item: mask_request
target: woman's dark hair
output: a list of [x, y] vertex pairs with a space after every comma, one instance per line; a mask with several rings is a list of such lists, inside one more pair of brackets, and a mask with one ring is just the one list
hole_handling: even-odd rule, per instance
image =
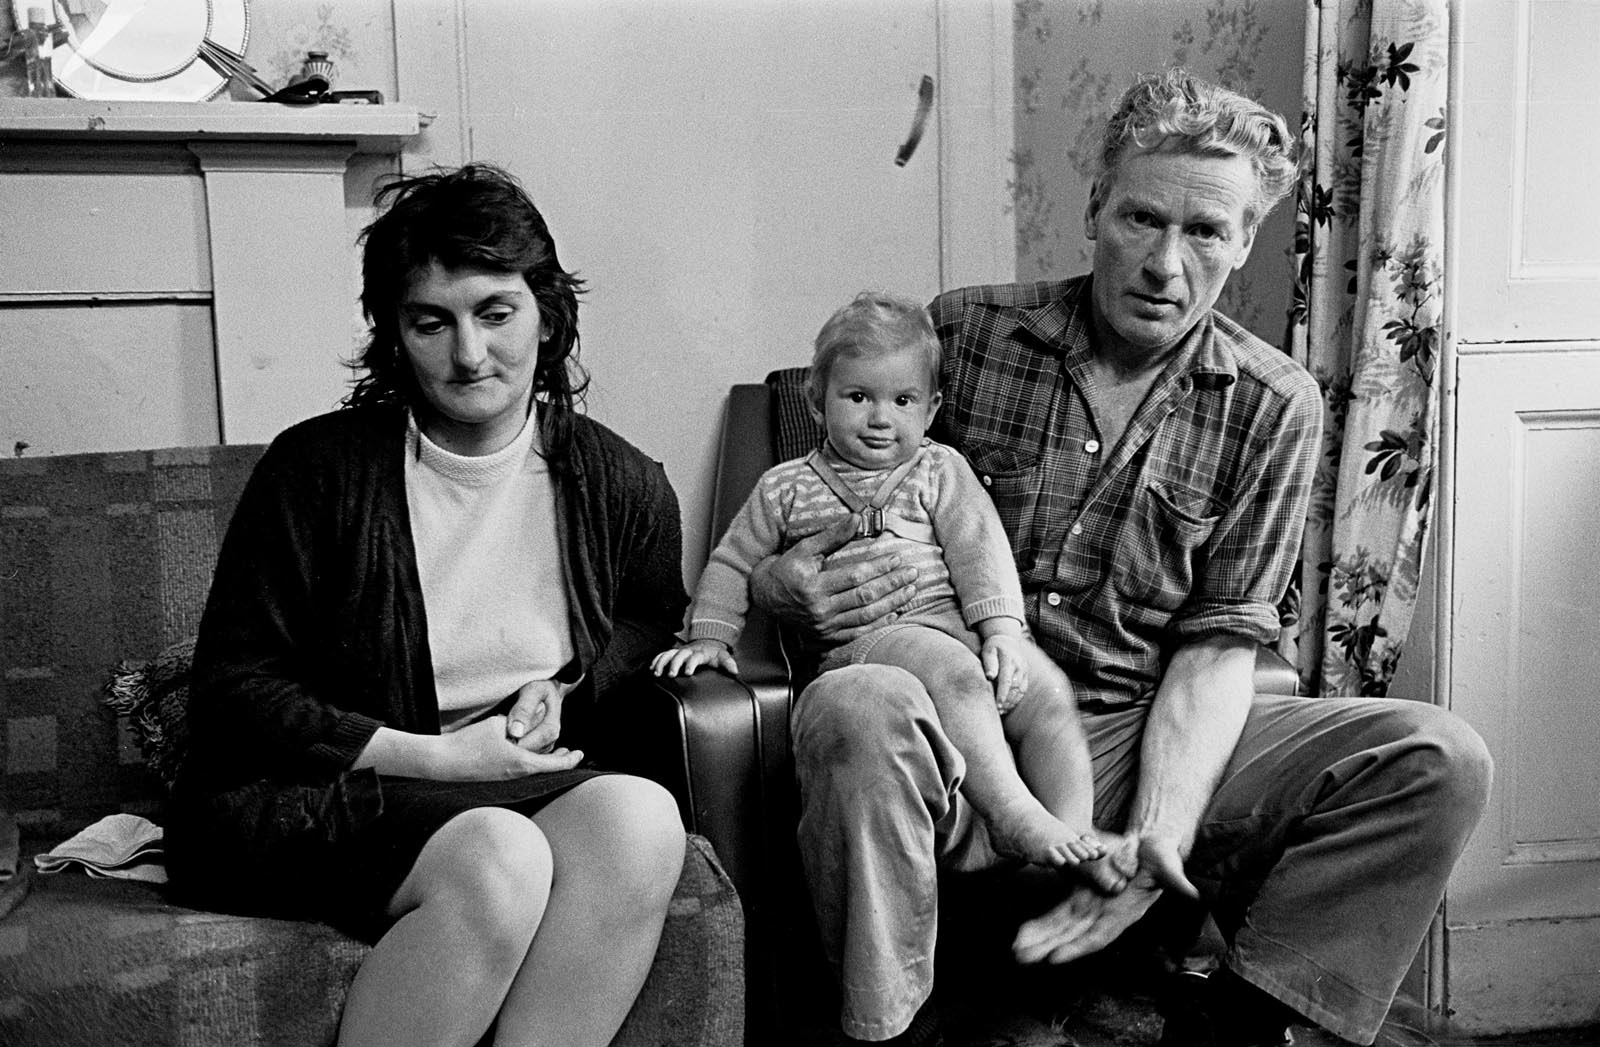
[[363, 230], [362, 305], [370, 330], [369, 340], [352, 365], [359, 373], [344, 401], [347, 406], [399, 402], [418, 408], [421, 393], [400, 341], [399, 306], [414, 276], [434, 263], [446, 269], [470, 268], [522, 275], [535, 297], [548, 338], [539, 347], [533, 387], [535, 398], [548, 405], [541, 428], [544, 452], [553, 462], [563, 461], [570, 438], [572, 416], [587, 386], [588, 378], [578, 361], [577, 297], [584, 289], [583, 281], [562, 267], [546, 222], [516, 178], [499, 167], [481, 162], [387, 182], [374, 196], [381, 215]]

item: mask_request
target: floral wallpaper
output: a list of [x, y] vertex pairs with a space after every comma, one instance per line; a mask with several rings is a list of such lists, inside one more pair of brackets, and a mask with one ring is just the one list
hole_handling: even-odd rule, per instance
[[[246, 55], [265, 81], [279, 87], [299, 72], [308, 50], [325, 51], [335, 65], [334, 84], [335, 89], [381, 90], [386, 100], [393, 100], [395, 92], [394, 37], [391, 0], [340, 0], [333, 2], [310, 0], [254, 0], [251, 7], [251, 29]], [[235, 87], [235, 97], [249, 97], [248, 93], [241, 95]]]
[[[1304, 25], [1304, 0], [1017, 0], [1014, 6], [1016, 111], [1011, 204], [1016, 223], [1019, 280], [1062, 278], [1088, 270], [1091, 246], [1083, 237], [1083, 220], [1100, 125], [1135, 74], [1176, 64], [1255, 98], [1283, 114], [1293, 128], [1300, 120]], [[1293, 210], [1284, 203], [1267, 219], [1247, 265], [1231, 279], [1218, 306], [1274, 345], [1283, 342], [1292, 283]]]

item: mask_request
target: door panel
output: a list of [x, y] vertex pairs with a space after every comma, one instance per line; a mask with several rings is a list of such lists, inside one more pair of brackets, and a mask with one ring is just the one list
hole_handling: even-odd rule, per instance
[[1460, 338], [1473, 342], [1591, 338], [1600, 332], [1600, 207], [1595, 207], [1593, 172], [1600, 167], [1600, 107], [1594, 88], [1593, 70], [1600, 64], [1600, 5], [1590, 0], [1473, 0], [1454, 4], [1460, 32], [1458, 94], [1451, 106], [1458, 111], [1461, 262], [1459, 266]]
[[1600, 717], [1594, 713], [1600, 661], [1600, 559], [1594, 555], [1594, 520], [1600, 517], [1600, 343], [1567, 346], [1464, 348], [1459, 358], [1457, 465], [1455, 477], [1451, 706], [1481, 732], [1497, 763], [1489, 809], [1455, 872], [1448, 894], [1449, 1007], [1459, 1028], [1483, 1032], [1600, 1020], [1600, 759]]
[[583, 359], [593, 375], [590, 412], [664, 462], [684, 504], [687, 572], [696, 575], [705, 555], [715, 432], [730, 383], [760, 379], [772, 368], [808, 362], [811, 340], [829, 313], [862, 288], [882, 288], [926, 300], [939, 290], [938, 107], [915, 154], [904, 167], [893, 161], [911, 127], [920, 78], [937, 72], [935, 0], [875, 3], [641, 2], [630, 0], [560, 1], [464, 9], [472, 156], [503, 164], [522, 177], [551, 224], [564, 262], [591, 283], [582, 309]]

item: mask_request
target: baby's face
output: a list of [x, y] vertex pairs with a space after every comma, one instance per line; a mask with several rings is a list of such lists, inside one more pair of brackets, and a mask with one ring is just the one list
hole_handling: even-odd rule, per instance
[[845, 461], [862, 468], [889, 468], [911, 457], [930, 425], [942, 399], [931, 387], [926, 353], [910, 348], [871, 355], [842, 354], [833, 362], [823, 400], [823, 417], [829, 444]]

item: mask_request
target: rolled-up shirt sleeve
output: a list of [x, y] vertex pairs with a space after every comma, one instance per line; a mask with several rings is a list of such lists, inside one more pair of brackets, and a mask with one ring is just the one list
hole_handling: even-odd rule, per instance
[[1262, 644], [1276, 638], [1280, 625], [1277, 605], [1285, 591], [1300, 550], [1316, 460], [1321, 445], [1322, 399], [1309, 375], [1292, 396], [1285, 398], [1275, 418], [1262, 426], [1238, 479], [1233, 499], [1213, 529], [1197, 565], [1195, 584], [1168, 626], [1171, 633], [1184, 642], [1234, 634]]

